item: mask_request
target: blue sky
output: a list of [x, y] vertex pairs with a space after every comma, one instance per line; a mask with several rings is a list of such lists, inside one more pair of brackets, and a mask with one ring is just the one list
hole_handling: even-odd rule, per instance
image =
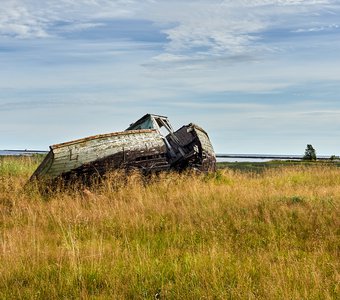
[[312, 144], [319, 154], [330, 155], [340, 153], [340, 0], [244, 0], [236, 1], [198, 0], [192, 1], [138, 0], [1, 0], [0, 23], [0, 149], [48, 149], [49, 145], [94, 134], [124, 130], [130, 123], [149, 112], [168, 116], [176, 128], [193, 121], [207, 130], [217, 153], [248, 153], [303, 154], [306, 144]]

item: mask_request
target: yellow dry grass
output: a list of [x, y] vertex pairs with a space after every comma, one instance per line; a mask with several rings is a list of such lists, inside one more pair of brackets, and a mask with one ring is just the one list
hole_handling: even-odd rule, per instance
[[[153, 299], [156, 293], [160, 293], [161, 299], [339, 299], [339, 245], [340, 221], [339, 217], [340, 189], [340, 168], [325, 166], [286, 167], [267, 171], [261, 174], [243, 173], [226, 169], [214, 175], [165, 174], [149, 179], [148, 183], [137, 174], [133, 174], [126, 179], [119, 173], [112, 173], [102, 184], [88, 188], [68, 189], [48, 195], [41, 194], [35, 187], [22, 189], [37, 162], [28, 159], [7, 159], [0, 161], [0, 299]], [[16, 163], [22, 165], [21, 169], [8, 167]]]

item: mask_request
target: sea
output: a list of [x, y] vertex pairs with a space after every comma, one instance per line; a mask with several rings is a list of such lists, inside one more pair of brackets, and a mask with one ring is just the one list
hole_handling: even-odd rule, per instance
[[222, 158], [218, 157], [216, 158], [217, 162], [265, 162], [270, 161], [273, 159], [253, 158]]
[[49, 151], [33, 150], [0, 150], [0, 156], [30, 156], [34, 154], [47, 154], [48, 152]]

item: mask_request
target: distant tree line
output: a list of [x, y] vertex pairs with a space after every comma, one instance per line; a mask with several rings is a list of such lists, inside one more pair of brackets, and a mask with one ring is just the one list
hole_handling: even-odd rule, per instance
[[[317, 158], [316, 154], [316, 150], [314, 148], [311, 144], [307, 144], [307, 146], [305, 150], [305, 153], [303, 157], [303, 160], [311, 161], [315, 161]], [[330, 156], [329, 160], [333, 161], [336, 160], [340, 160], [340, 156], [333, 155], [331, 156]]]

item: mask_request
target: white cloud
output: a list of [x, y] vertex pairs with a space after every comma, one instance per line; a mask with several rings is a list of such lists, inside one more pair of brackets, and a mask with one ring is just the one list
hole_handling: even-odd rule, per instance
[[339, 29], [340, 26], [337, 24], [330, 24], [332, 25], [324, 26], [314, 27], [306, 28], [302, 28], [295, 30], [292, 31], [298, 33], [311, 32], [317, 32], [326, 31], [335, 30]]
[[1, 3], [2, 9], [0, 13], [0, 35], [11, 36], [26, 38], [31, 37], [44, 37], [48, 36], [47, 32], [44, 29], [44, 20], [33, 15], [31, 13], [25, 6], [20, 6], [21, 2], [17, 1], [5, 1]]
[[63, 30], [67, 32], [78, 31], [84, 30], [88, 29], [93, 28], [104, 26], [104, 23], [92, 22], [85, 22], [83, 23], [78, 23], [66, 25], [63, 26]]
[[43, 1], [37, 0], [2, 0], [0, 16], [0, 35], [8, 35], [22, 38], [33, 37], [45, 37], [51, 35], [51, 27], [58, 22], [68, 22], [70, 30], [84, 29], [88, 26], [96, 26], [105, 20], [115, 18], [144, 19], [160, 24], [171, 24], [171, 28], [164, 30], [168, 37], [169, 41], [165, 47], [168, 52], [188, 51], [201, 52], [208, 52], [212, 55], [219, 55], [227, 53], [233, 54], [248, 51], [249, 46], [254, 46], [254, 33], [258, 33], [273, 26], [283, 18], [289, 19], [300, 14], [315, 14], [326, 8], [332, 11], [338, 1], [324, 0], [247, 0], [235, 1], [227, 0], [223, 1], [211, 0], [207, 1], [195, 0], [180, 1], [114, 0], [47, 0]]
[[[198, 79], [189, 72], [205, 71], [209, 72], [219, 66], [224, 68], [217, 79], [213, 76], [207, 80], [203, 74], [202, 87], [209, 86], [219, 89], [229, 89], [230, 75], [225, 73], [225, 69], [236, 63], [249, 63], [250, 69], [257, 69], [253, 65], [260, 61], [266, 56], [281, 56], [284, 51], [291, 52], [297, 52], [298, 43], [279, 44], [262, 40], [266, 31], [279, 29], [291, 33], [298, 33], [333, 30], [339, 28], [332, 18], [328, 19], [322, 18], [318, 15], [325, 12], [329, 15], [340, 10], [337, 1], [327, 0], [242, 0], [238, 1], [226, 0], [211, 0], [207, 1], [199, 0], [174, 1], [156, 0], [151, 1], [119, 0], [46, 0], [42, 3], [38, 0], [3, 0], [0, 15], [0, 35], [21, 38], [41, 38], [83, 31], [93, 28], [103, 29], [108, 21], [114, 19], [144, 20], [149, 21], [159, 26], [159, 30], [166, 34], [167, 40], [158, 53], [150, 51], [151, 56], [140, 63], [155, 73], [167, 71], [166, 77], [173, 75], [178, 76], [177, 72], [184, 71], [190, 78], [191, 83]], [[252, 80], [242, 81], [241, 77], [239, 82], [232, 82], [233, 89], [237, 90], [245, 86], [252, 90], [258, 91], [278, 88], [288, 85], [286, 81], [280, 82]], [[71, 57], [82, 57], [83, 53], [78, 54], [74, 52]], [[141, 50], [135, 44], [131, 49]], [[309, 21], [315, 17], [312, 27]], [[234, 69], [236, 75], [241, 72]], [[117, 54], [116, 50], [112, 52]]]
[[135, 1], [105, 0], [47, 0], [43, 1], [37, 0], [1, 0], [0, 23], [0, 36], [11, 36], [19, 38], [36, 38], [49, 37], [51, 34], [50, 30], [56, 22], [67, 22], [74, 25], [69, 27], [72, 30], [77, 29], [84, 29], [85, 24], [97, 24], [97, 22], [92, 22], [92, 20], [107, 18], [114, 18], [131, 17], [133, 10], [131, 6], [135, 4]]
[[172, 61], [185, 63], [189, 61], [198, 60], [204, 61], [211, 57], [230, 57], [240, 55], [254, 56], [280, 51], [276, 44], [263, 42], [262, 39], [266, 32], [279, 29], [288, 33], [309, 26], [311, 21], [317, 24], [316, 28], [326, 28], [334, 26], [328, 23], [333, 21], [319, 15], [338, 13], [340, 8], [336, 1], [316, 0], [266, 0], [256, 1], [252, 0], [232, 1], [219, 1], [211, 0], [209, 1], [160, 1], [140, 14], [146, 18], [159, 24], [164, 23], [172, 24], [170, 28], [162, 31], [167, 35], [168, 41], [165, 45], [164, 53], [154, 59], [160, 63]]

